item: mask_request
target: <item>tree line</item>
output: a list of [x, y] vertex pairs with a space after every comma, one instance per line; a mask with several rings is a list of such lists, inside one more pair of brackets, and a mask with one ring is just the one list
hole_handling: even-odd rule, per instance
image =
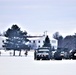
[[[3, 45], [4, 43], [3, 47], [7, 50], [13, 50], [14, 52], [13, 51], [13, 56], [15, 56], [15, 51], [19, 51], [19, 56], [21, 56], [21, 50], [28, 51], [26, 50], [30, 50], [30, 45], [29, 47], [26, 43], [30, 41], [27, 37], [27, 33], [28, 35], [27, 31], [23, 31], [19, 28], [21, 27], [17, 27], [19, 26], [15, 24], [16, 25], [12, 25], [12, 27], [7, 29], [4, 33], [5, 34], [3, 34], [6, 38], [5, 42], [3, 39]], [[50, 47], [51, 48], [50, 40], [48, 36], [49, 35], [47, 35], [44, 42], [43, 47]], [[26, 53], [27, 53], [27, 52], [26, 51]]]

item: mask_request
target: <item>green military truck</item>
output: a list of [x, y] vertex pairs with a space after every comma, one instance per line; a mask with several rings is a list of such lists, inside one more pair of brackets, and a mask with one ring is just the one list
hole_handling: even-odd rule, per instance
[[35, 50], [34, 55], [34, 59], [37, 60], [41, 60], [39, 59], [46, 60], [50, 60], [51, 57], [50, 48], [46, 47], [41, 47], [43, 48], [37, 48], [39, 49]]

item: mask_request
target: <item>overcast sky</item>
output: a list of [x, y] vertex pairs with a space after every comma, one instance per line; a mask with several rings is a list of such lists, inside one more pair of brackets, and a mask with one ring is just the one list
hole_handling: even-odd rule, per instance
[[20, 28], [26, 30], [29, 34], [33, 33], [37, 34], [36, 33], [40, 34], [47, 30], [50, 35], [55, 32], [58, 31], [62, 34], [62, 33], [64, 34], [62, 35], [75, 33], [76, 27], [76, 0], [0, 0], [0, 31], [2, 32], [6, 30], [8, 30], [6, 29], [12, 26], [12, 24], [18, 24]]

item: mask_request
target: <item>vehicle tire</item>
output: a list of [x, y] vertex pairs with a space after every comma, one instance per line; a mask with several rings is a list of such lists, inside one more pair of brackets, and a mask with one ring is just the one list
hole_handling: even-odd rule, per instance
[[37, 60], [40, 60], [38, 57]]
[[61, 57], [57, 57], [57, 58], [54, 59], [56, 60], [62, 60], [62, 58]]
[[50, 60], [50, 58], [49, 58], [46, 60]]

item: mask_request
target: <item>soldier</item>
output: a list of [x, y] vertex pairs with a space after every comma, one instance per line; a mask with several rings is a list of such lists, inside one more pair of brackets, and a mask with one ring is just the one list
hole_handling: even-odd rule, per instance
[[12, 52], [8, 53], [10, 54], [11, 57]]
[[1, 50], [0, 52], [0, 57], [1, 55]]
[[29, 55], [28, 54], [28, 51], [26, 49], [25, 56]]
[[36, 49], [34, 52], [34, 61], [36, 58]]

